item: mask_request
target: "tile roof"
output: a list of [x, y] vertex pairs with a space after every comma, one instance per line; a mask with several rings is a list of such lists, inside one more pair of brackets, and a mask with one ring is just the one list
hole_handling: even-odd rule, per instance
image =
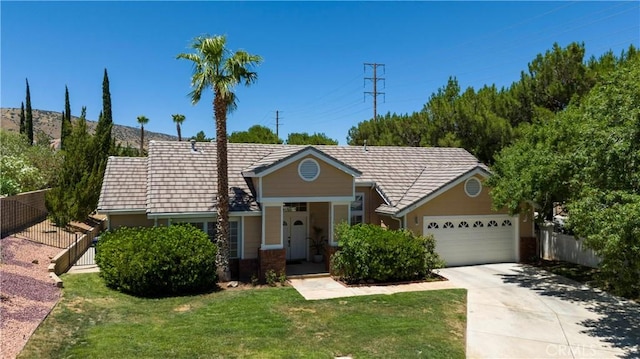
[[[359, 146], [312, 146], [335, 160], [361, 172], [361, 176], [355, 178], [356, 183], [375, 183], [378, 190], [389, 203], [380, 207], [377, 211], [391, 214], [396, 213], [419, 201], [435, 191], [476, 168], [488, 169], [466, 150], [458, 148], [403, 147], [369, 146], [365, 149]], [[150, 214], [185, 212], [215, 212], [216, 178], [216, 160], [215, 143], [196, 143], [197, 151], [192, 151], [190, 142], [151, 141], [149, 147], [146, 190], [146, 210]], [[242, 173], [270, 167], [310, 146], [248, 144], [228, 143], [228, 151], [231, 210], [258, 210], [247, 181]], [[101, 209], [115, 208], [119, 200], [129, 200], [119, 188], [117, 178], [129, 177], [127, 168], [120, 165], [121, 159], [110, 160], [108, 167], [112, 169], [106, 176], [100, 203], [108, 203], [110, 207]], [[126, 195], [137, 198], [137, 205], [141, 205], [138, 180], [135, 195]], [[145, 159], [128, 159], [140, 161]]]
[[98, 210], [108, 211], [109, 210], [146, 210], [147, 168], [147, 158], [141, 157], [109, 157], [106, 168], [99, 201], [98, 206]]

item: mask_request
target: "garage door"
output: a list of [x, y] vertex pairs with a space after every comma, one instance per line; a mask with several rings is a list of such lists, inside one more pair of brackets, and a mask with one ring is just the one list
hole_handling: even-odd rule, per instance
[[505, 215], [487, 215], [483, 216], [424, 216], [424, 234], [433, 234], [436, 240], [436, 250], [442, 259], [446, 262], [446, 266], [454, 266], [489, 263], [516, 262], [516, 218]]

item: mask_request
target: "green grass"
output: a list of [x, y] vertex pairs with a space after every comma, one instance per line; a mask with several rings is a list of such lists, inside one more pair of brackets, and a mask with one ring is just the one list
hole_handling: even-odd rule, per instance
[[65, 286], [62, 299], [30, 339], [19, 358], [243, 358], [332, 358], [339, 355], [351, 355], [355, 358], [389, 357], [398, 358], [426, 357], [435, 358], [465, 358], [466, 290], [448, 290], [354, 297], [319, 301], [306, 301], [292, 287], [221, 291], [204, 295], [155, 299], [144, 299], [123, 294], [106, 288], [97, 274], [76, 274], [63, 276]]

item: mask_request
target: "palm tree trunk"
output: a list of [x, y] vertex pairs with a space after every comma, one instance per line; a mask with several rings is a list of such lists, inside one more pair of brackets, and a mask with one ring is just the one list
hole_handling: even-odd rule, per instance
[[181, 127], [179, 123], [177, 123], [177, 128], [178, 140], [180, 143], [181, 139]]
[[141, 135], [140, 152], [140, 156], [144, 156], [144, 125], [141, 124]]
[[229, 262], [230, 257], [229, 238], [229, 200], [227, 144], [226, 118], [228, 105], [227, 101], [219, 91], [215, 90], [213, 104], [215, 117], [216, 129], [217, 193], [217, 238], [218, 253], [216, 258], [217, 270], [220, 281], [229, 281], [231, 276]]

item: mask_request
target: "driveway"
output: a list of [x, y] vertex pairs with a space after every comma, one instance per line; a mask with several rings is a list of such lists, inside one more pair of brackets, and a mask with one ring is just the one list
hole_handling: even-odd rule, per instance
[[640, 304], [624, 300], [573, 281], [530, 266], [510, 263], [440, 269], [440, 274], [449, 279], [454, 285], [468, 289], [467, 325], [467, 357], [475, 358], [640, 358]]

